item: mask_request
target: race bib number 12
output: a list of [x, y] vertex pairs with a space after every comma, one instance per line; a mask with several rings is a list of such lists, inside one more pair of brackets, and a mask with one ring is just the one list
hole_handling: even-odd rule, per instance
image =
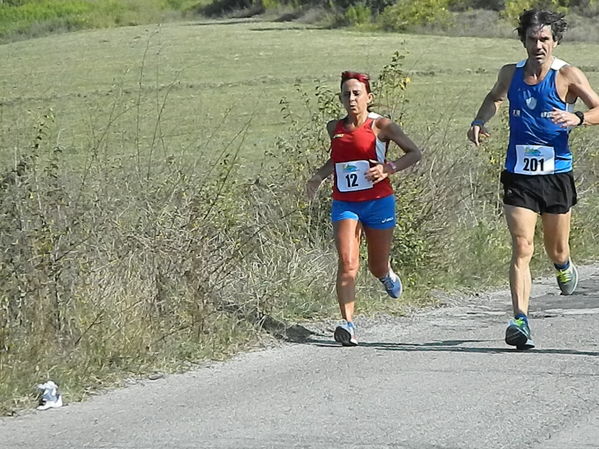
[[553, 147], [534, 145], [516, 145], [517, 160], [514, 172], [519, 174], [532, 175], [538, 175], [553, 174], [555, 169], [555, 152]]
[[337, 163], [335, 164], [337, 187], [340, 192], [347, 192], [358, 191], [372, 188], [373, 182], [367, 179], [365, 176], [366, 171], [371, 167], [367, 160], [358, 160], [356, 161], [352, 161]]

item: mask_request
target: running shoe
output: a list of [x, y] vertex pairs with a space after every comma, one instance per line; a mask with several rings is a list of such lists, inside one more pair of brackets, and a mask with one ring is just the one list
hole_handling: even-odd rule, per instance
[[520, 318], [516, 319], [510, 320], [510, 321], [506, 330], [505, 341], [508, 345], [515, 346], [519, 350], [524, 350], [534, 348], [535, 346], [532, 338], [530, 329], [526, 320]]
[[386, 291], [389, 296], [396, 299], [400, 297], [403, 289], [401, 281], [399, 277], [391, 269], [387, 275], [379, 279], [384, 286]]
[[577, 286], [578, 280], [578, 272], [574, 264], [570, 262], [569, 268], [562, 270], [558, 270], [556, 276], [559, 287], [563, 295], [571, 295], [575, 290]]
[[335, 341], [339, 342], [344, 346], [357, 346], [358, 344], [355, 333], [355, 326], [351, 323], [345, 323], [336, 327], [334, 333], [334, 337]]

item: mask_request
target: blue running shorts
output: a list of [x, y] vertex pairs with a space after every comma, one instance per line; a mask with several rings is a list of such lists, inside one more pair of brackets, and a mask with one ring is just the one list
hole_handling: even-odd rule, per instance
[[395, 211], [395, 195], [390, 195], [383, 198], [367, 201], [348, 201], [332, 200], [331, 219], [334, 222], [346, 219], [350, 219], [360, 221], [364, 226], [375, 229], [387, 229], [396, 226]]

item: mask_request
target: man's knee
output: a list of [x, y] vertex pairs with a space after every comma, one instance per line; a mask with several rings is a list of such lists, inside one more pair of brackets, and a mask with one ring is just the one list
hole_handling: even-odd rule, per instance
[[546, 251], [550, 259], [555, 263], [562, 263], [566, 262], [569, 258], [569, 247], [567, 243], [565, 244], [561, 243], [557, 245], [550, 248], [546, 248]]
[[523, 259], [531, 259], [534, 251], [534, 242], [526, 237], [518, 236], [513, 236], [513, 254], [514, 258]]

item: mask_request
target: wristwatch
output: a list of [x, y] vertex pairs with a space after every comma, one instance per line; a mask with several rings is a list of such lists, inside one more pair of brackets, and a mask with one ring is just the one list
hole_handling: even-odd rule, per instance
[[576, 126], [580, 126], [583, 125], [585, 118], [584, 113], [580, 111], [575, 111], [574, 114], [578, 117], [580, 121]]
[[392, 173], [396, 173], [398, 170], [398, 168], [395, 162], [392, 161], [388, 161], [387, 164], [391, 167], [392, 171]]

